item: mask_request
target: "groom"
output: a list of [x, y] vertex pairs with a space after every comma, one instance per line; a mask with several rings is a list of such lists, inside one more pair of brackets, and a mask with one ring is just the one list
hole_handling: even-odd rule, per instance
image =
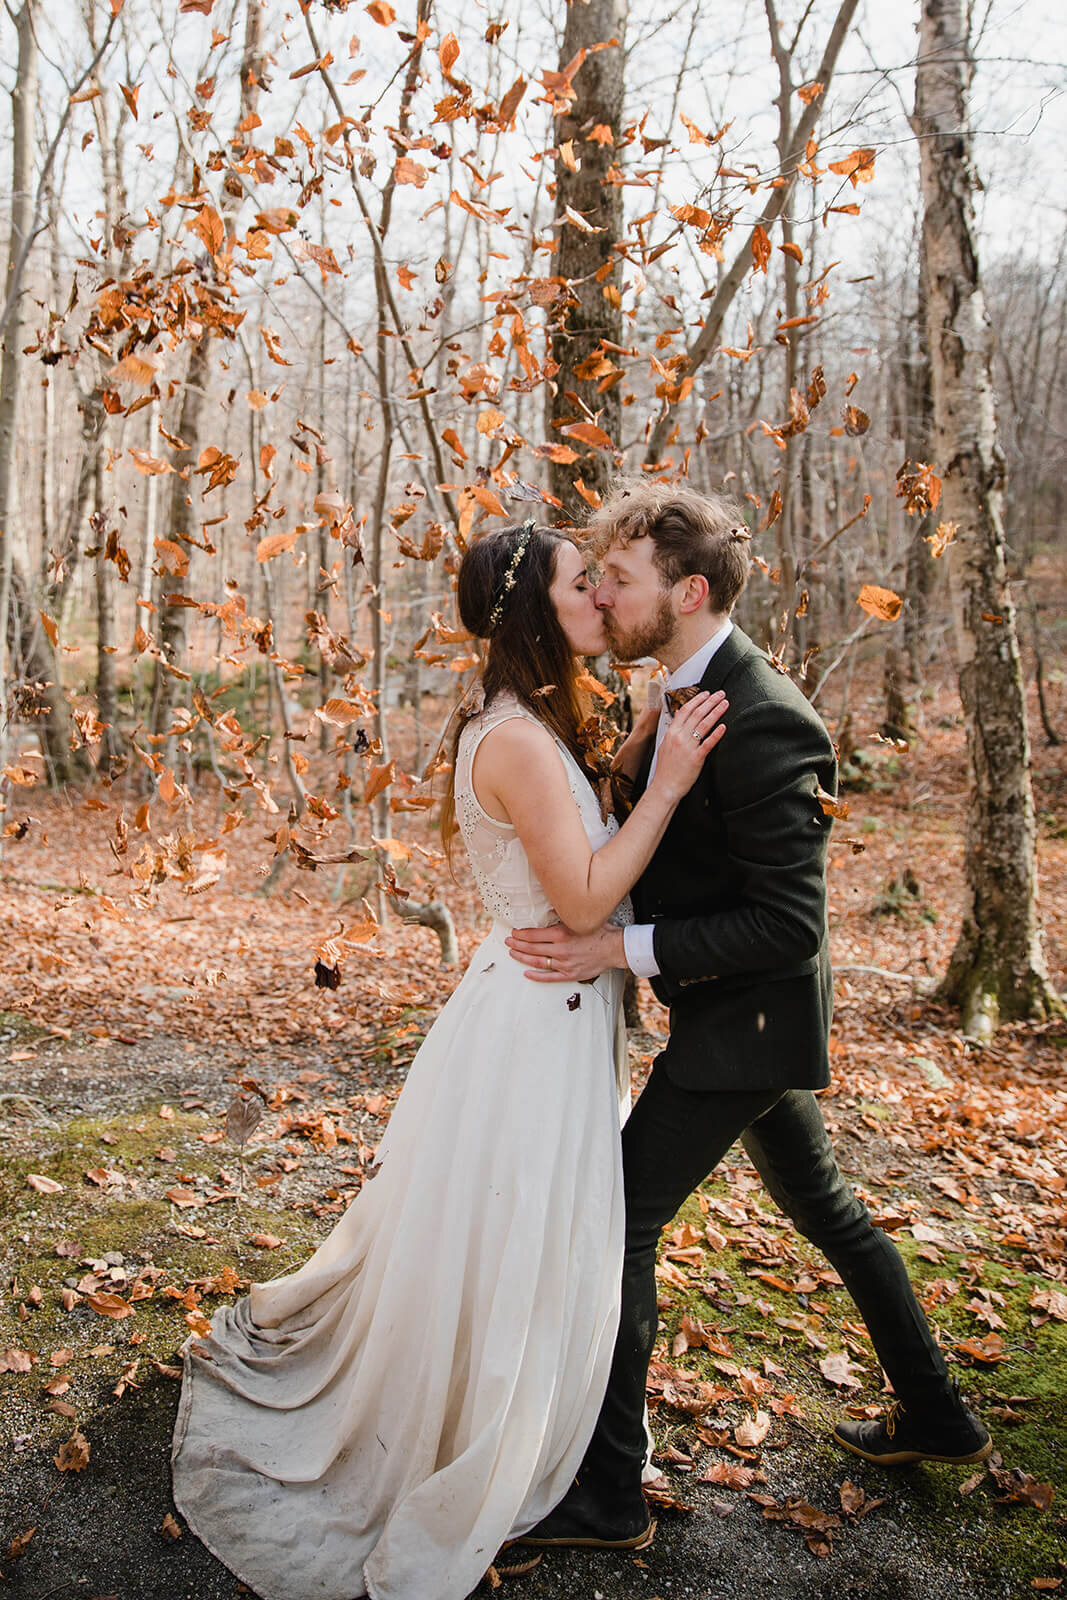
[[[646, 1442], [643, 1415], [647, 1369], [657, 1333], [656, 1250], [661, 1230], [739, 1137], [776, 1204], [832, 1263], [859, 1309], [898, 1402], [877, 1420], [838, 1422], [836, 1442], [871, 1461], [890, 1465], [927, 1459], [961, 1464], [984, 1459], [992, 1450], [988, 1432], [959, 1398], [897, 1253], [838, 1170], [814, 1091], [827, 1086], [832, 984], [828, 947], [825, 869], [829, 821], [818, 795], [836, 791], [836, 755], [823, 723], [803, 695], [729, 618], [749, 571], [748, 538], [734, 507], [682, 485], [635, 480], [622, 483], [594, 518], [593, 530], [604, 567], [597, 598], [615, 656], [626, 661], [654, 654], [669, 671], [667, 689], [725, 690], [729, 705], [726, 735], [677, 811], [633, 894], [637, 924], [579, 937], [561, 926], [516, 931], [509, 940], [513, 955], [537, 981], [588, 981], [610, 966], [650, 978], [655, 993], [670, 1009], [670, 1035], [622, 1133], [627, 1223], [620, 1323], [608, 1391], [580, 1473], [563, 1501], [523, 1542], [633, 1550], [648, 1541], [652, 1528], [641, 1488]], [[670, 712], [667, 699], [634, 789], [646, 785]]]

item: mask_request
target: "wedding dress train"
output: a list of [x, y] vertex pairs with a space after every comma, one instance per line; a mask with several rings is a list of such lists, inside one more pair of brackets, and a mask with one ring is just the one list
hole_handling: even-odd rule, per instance
[[[531, 715], [517, 700], [503, 695], [464, 728], [457, 757], [457, 816], [492, 928], [413, 1062], [380, 1148], [378, 1169], [306, 1264], [213, 1314], [211, 1339], [188, 1342], [172, 1457], [175, 1501], [198, 1538], [265, 1600], [461, 1600], [474, 1588], [506, 1537], [529, 1530], [562, 1497], [582, 1460], [605, 1391], [617, 1324], [623, 1236], [619, 1123], [629, 1092], [619, 971], [582, 985], [532, 983], [509, 954], [503, 938], [512, 926], [544, 926], [557, 919], [512, 828], [485, 815], [474, 796], [470, 772], [479, 740], [503, 719]], [[611, 837], [589, 782], [564, 746], [557, 746], [592, 847]], [[627, 901], [614, 920], [631, 920]]]

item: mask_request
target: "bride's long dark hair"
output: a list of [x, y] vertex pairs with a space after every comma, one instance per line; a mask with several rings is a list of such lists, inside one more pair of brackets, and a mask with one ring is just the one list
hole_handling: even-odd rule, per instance
[[[561, 545], [574, 542], [554, 530], [525, 523], [497, 530], [472, 543], [462, 557], [457, 578], [457, 603], [460, 620], [466, 630], [484, 643], [480, 680], [486, 707], [503, 691], [510, 691], [567, 746], [583, 769], [588, 770], [579, 730], [589, 714], [588, 698], [579, 686], [579, 665], [557, 616], [549, 591]], [[450, 862], [455, 832], [455, 762], [460, 734], [471, 713], [455, 717], [450, 747], [451, 768], [441, 816], [441, 837]]]

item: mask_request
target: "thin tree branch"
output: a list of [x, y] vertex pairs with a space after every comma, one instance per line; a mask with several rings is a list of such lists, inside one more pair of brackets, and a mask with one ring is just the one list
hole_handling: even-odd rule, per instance
[[58, 127], [48, 149], [36, 192], [31, 226], [23, 240], [9, 280], [9, 293], [0, 317], [0, 339], [2, 339], [16, 302], [21, 292], [21, 281], [30, 252], [38, 236], [47, 226], [41, 216], [57, 152], [71, 115], [75, 96], [84, 84], [95, 72], [106, 51], [117, 17], [112, 15], [99, 48], [71, 90]]

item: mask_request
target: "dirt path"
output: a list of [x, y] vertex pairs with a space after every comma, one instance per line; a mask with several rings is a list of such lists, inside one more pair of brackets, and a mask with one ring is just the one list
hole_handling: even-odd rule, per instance
[[[177, 1402], [175, 1353], [196, 1306], [219, 1303], [208, 1286], [230, 1267], [234, 1286], [288, 1269], [327, 1231], [372, 1151], [404, 1072], [383, 1049], [372, 1071], [328, 1074], [319, 1051], [294, 1052], [263, 1086], [273, 1102], [248, 1149], [246, 1198], [236, 1202], [237, 1154], [218, 1134], [241, 1068], [223, 1073], [189, 1041], [163, 1034], [137, 1041], [44, 1038], [20, 1068], [18, 1092], [34, 1099], [6, 1102], [0, 1149], [0, 1199], [8, 1226], [0, 1347], [36, 1351], [32, 1372], [3, 1374], [6, 1445], [0, 1479], [0, 1568], [11, 1591], [32, 1600], [69, 1594], [132, 1600], [221, 1600], [240, 1593], [236, 1580], [177, 1522], [169, 1488], [169, 1443]], [[889, 1202], [951, 1352], [977, 1331], [965, 1309], [977, 1266], [1008, 1335], [1008, 1369], [961, 1360], [960, 1376], [988, 1412], [1000, 1408], [1001, 1482], [990, 1476], [961, 1498], [962, 1472], [930, 1467], [890, 1475], [837, 1453], [826, 1439], [831, 1420], [848, 1401], [879, 1403], [875, 1364], [834, 1278], [767, 1207], [749, 1169], [734, 1164], [691, 1205], [664, 1246], [661, 1359], [680, 1381], [715, 1389], [715, 1401], [686, 1415], [652, 1394], [657, 1439], [671, 1451], [670, 1493], [693, 1510], [664, 1509], [654, 1548], [634, 1558], [554, 1553], [512, 1590], [533, 1600], [603, 1600], [869, 1596], [876, 1600], [1004, 1600], [1067, 1574], [1065, 1524], [1057, 1509], [1003, 1504], [1013, 1466], [1021, 1483], [1064, 1483], [1063, 1324], [1029, 1327], [1033, 1285], [1052, 1282], [1004, 1263], [976, 1209], [943, 1200], [947, 1166], [940, 1152], [910, 1151], [905, 1182], [874, 1183], [901, 1155], [877, 1101], [863, 1092], [827, 1101], [843, 1163], [883, 1212]], [[116, 1320], [94, 1312], [84, 1298], [67, 1312], [60, 1301], [108, 1258], [113, 1288], [134, 1310]], [[857, 1390], [835, 1390], [819, 1373], [820, 1356], [844, 1350]], [[735, 1428], [761, 1411], [773, 1424], [760, 1449], [732, 1444]], [[58, 1471], [55, 1458], [76, 1427], [90, 1451], [84, 1470]], [[683, 1320], [717, 1334], [712, 1353], [698, 1344], [673, 1357]], [[63, 1192], [42, 1195], [21, 1182], [27, 1170], [56, 1175]], [[659, 1040], [649, 1033], [634, 1038], [638, 1079]], [[715, 1483], [700, 1481], [713, 1464], [755, 1472]], [[8, 1019], [16, 1054], [26, 1028]], [[21, 1556], [1, 1555], [33, 1529]], [[124, 1177], [100, 1186], [88, 1172]], [[707, 1449], [698, 1430], [726, 1445]]]
[[[291, 872], [265, 897], [262, 827], [229, 834], [230, 875], [200, 900], [164, 880], [146, 911], [109, 882], [116, 858], [96, 823], [122, 807], [114, 795], [34, 799], [34, 825], [0, 867], [0, 1270], [0, 1594], [97, 1600], [228, 1600], [240, 1586], [171, 1516], [168, 1446], [177, 1403], [176, 1352], [192, 1326], [224, 1299], [300, 1263], [358, 1191], [420, 1037], [457, 978], [438, 966], [435, 935], [396, 924], [349, 955], [340, 991], [315, 989], [310, 975], [321, 939], [361, 914], [325, 875]], [[994, 1430], [998, 1453], [988, 1474], [927, 1467], [890, 1475], [835, 1452], [826, 1435], [841, 1408], [882, 1406], [881, 1378], [867, 1339], [835, 1277], [771, 1208], [747, 1164], [728, 1161], [665, 1234], [659, 1267], [662, 1328], [649, 1404], [671, 1494], [694, 1509], [663, 1511], [654, 1548], [634, 1558], [554, 1554], [511, 1590], [532, 1600], [830, 1600], [991, 1600], [1067, 1589], [1067, 1097], [1064, 1026], [1006, 1028], [984, 1052], [960, 1038], [957, 1018], [925, 999], [930, 977], [943, 970], [959, 919], [961, 746], [959, 723], [931, 708], [916, 759], [891, 772], [884, 752], [830, 856], [831, 932], [837, 977], [832, 1089], [822, 1103], [844, 1168], [902, 1249], [953, 1370]], [[1053, 979], [1067, 988], [1067, 776], [1041, 751], [1042, 894]], [[241, 1152], [226, 1136], [226, 1110], [242, 1086], [264, 1114]], [[666, 1020], [646, 996], [647, 1033], [632, 1036], [635, 1084], [643, 1082]], [[466, 960], [482, 931], [469, 886], [449, 888]], [[405, 879], [420, 899], [436, 889], [429, 865]]]

